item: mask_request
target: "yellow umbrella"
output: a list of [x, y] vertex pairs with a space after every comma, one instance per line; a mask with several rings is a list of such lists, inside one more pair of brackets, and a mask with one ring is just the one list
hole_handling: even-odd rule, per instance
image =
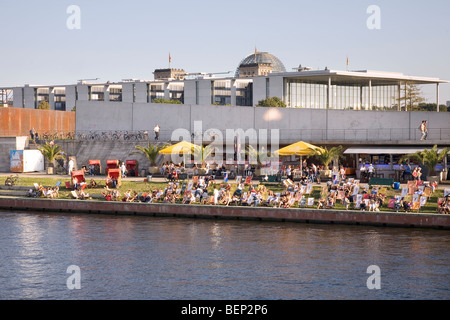
[[183, 140], [183, 141], [163, 149], [158, 152], [161, 154], [167, 155], [174, 154], [179, 154], [181, 151], [183, 154], [183, 163], [185, 166], [185, 155], [187, 154], [191, 154], [194, 152], [194, 148], [198, 147], [198, 146], [189, 142]]
[[307, 155], [305, 156], [312, 155], [321, 154], [325, 150], [321, 148], [311, 144], [301, 141], [300, 141], [293, 144], [289, 145], [274, 152], [276, 154], [281, 155], [279, 156], [290, 155], [301, 155], [299, 156]]
[[166, 154], [164, 155], [173, 154], [177, 154], [181, 152], [186, 153], [188, 154], [193, 152], [193, 149], [198, 146], [196, 145], [188, 142], [184, 140], [176, 144], [170, 146], [159, 151], [160, 154]]

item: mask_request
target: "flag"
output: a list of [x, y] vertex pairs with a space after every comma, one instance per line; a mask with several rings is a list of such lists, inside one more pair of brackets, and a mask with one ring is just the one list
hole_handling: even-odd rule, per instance
[[169, 52], [169, 64], [171, 61], [171, 56]]
[[347, 67], [349, 64], [349, 60], [347, 56]]
[[255, 56], [257, 53], [257, 49], [255, 45]]

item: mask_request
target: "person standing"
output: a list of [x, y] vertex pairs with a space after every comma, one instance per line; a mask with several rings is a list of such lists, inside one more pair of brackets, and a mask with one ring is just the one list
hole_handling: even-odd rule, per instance
[[74, 168], [74, 162], [72, 158], [71, 158], [68, 163], [68, 173], [70, 176]]
[[159, 136], [160, 128], [158, 124], [157, 124], [154, 129], [153, 132], [154, 130], [155, 136], [155, 140], [159, 140]]
[[34, 128], [33, 127], [30, 131], [30, 136], [32, 141], [33, 140], [34, 142], [35, 138], [35, 134], [36, 132]]
[[120, 169], [121, 169], [122, 177], [123, 178], [125, 178], [127, 173], [126, 167], [124, 162], [122, 161]]
[[423, 120], [419, 128], [421, 132], [422, 136], [421, 136], [420, 140], [426, 140], [427, 138], [428, 133], [427, 126], [427, 120]]

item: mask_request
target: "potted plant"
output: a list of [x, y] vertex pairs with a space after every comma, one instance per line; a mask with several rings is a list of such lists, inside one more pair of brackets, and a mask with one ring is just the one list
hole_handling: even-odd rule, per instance
[[261, 167], [264, 161], [265, 162], [271, 159], [271, 154], [268, 150], [266, 153], [263, 146], [260, 151], [259, 151], [249, 144], [245, 152], [248, 157], [250, 164], [250, 161], [257, 161], [257, 167], [256, 165], [255, 175], [260, 177], [263, 172], [262, 173]]
[[[157, 165], [156, 166], [156, 161], [159, 154], [159, 151], [163, 149], [168, 145], [166, 144], [152, 144], [149, 142], [147, 147], [140, 146], [138, 145], [134, 147], [141, 152], [138, 153], [142, 153], [149, 159], [150, 163], [148, 170], [150, 174], [154, 174], [159, 172], [159, 169]], [[137, 152], [134, 152], [130, 154], [134, 154]]]
[[450, 147], [443, 148], [439, 153], [437, 146], [438, 145], [434, 145], [433, 148], [415, 152], [416, 153], [407, 154], [401, 157], [399, 162], [402, 162], [412, 158], [417, 160], [426, 167], [428, 171], [427, 180], [431, 182], [439, 182], [439, 177], [436, 172], [435, 168], [444, 158], [450, 151]]
[[194, 156], [194, 161], [200, 161], [201, 163], [201, 167], [199, 171], [199, 174], [203, 174], [207, 171], [204, 169], [206, 164], [206, 160], [212, 153], [212, 152], [217, 148], [212, 145], [202, 146], [197, 146], [197, 144], [194, 148], [193, 152]]
[[337, 146], [329, 149], [325, 147], [321, 147], [324, 151], [320, 153], [319, 152], [316, 156], [322, 163], [324, 167], [324, 170], [321, 170], [321, 176], [327, 177], [331, 177], [331, 171], [329, 167], [332, 161], [341, 157], [342, 157], [343, 151], [343, 147], [341, 146]]
[[47, 142], [43, 145], [39, 146], [38, 149], [43, 155], [45, 159], [47, 159], [48, 163], [47, 170], [47, 174], [54, 174], [54, 161], [58, 159], [65, 159], [64, 154], [60, 146], [52, 142]]

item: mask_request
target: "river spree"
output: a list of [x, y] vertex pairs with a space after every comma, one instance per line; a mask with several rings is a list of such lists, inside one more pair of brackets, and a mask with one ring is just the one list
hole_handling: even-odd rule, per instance
[[[82, 214], [15, 212], [2, 211], [0, 215], [0, 242], [1, 252], [0, 275], [0, 299], [108, 299], [203, 300], [212, 299], [227, 300], [365, 299], [450, 299], [450, 231], [440, 230], [247, 221], [168, 218]], [[379, 289], [368, 284], [379, 283]]]

